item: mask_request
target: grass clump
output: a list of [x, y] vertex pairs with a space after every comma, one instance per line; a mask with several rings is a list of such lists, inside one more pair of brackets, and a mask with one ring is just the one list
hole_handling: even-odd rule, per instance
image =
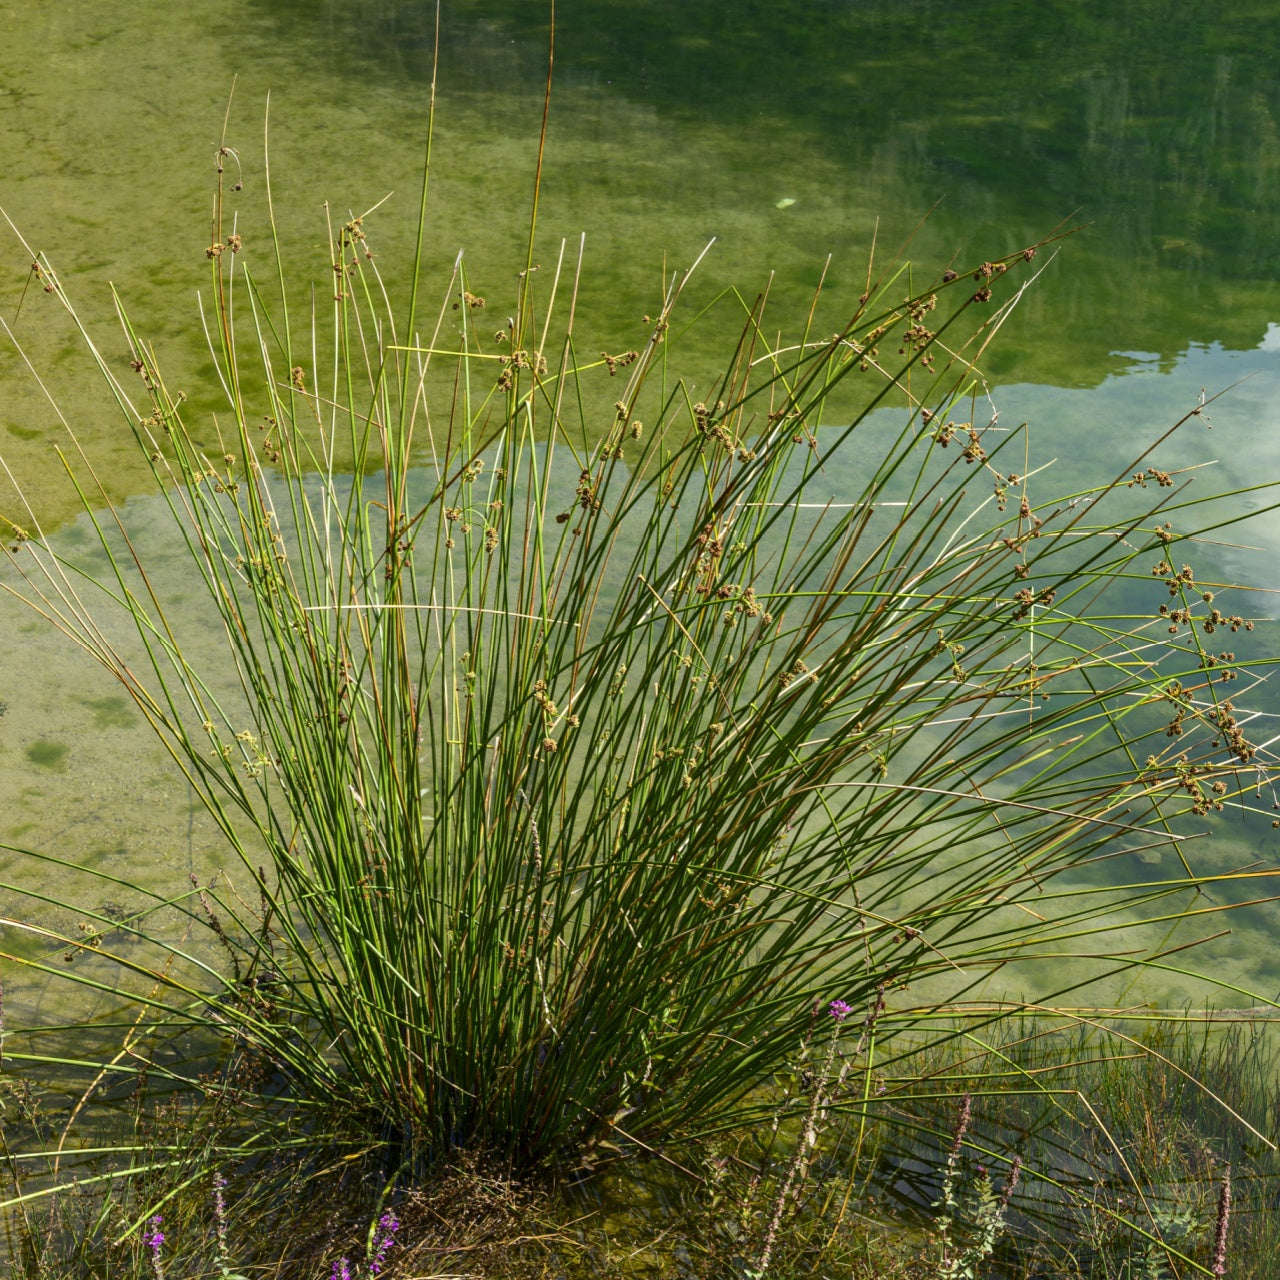
[[[1091, 1280], [1151, 1275], [1208, 1275], [1228, 1257], [1231, 1276], [1267, 1276], [1275, 1246], [1276, 1149], [1272, 1140], [1280, 1082], [1274, 1025], [1255, 1012], [1251, 1022], [1185, 1012], [1142, 1021], [1118, 1020], [1095, 1030], [1012, 1020], [990, 1038], [966, 1035], [966, 1051], [931, 1049], [899, 1066], [887, 1081], [883, 1122], [865, 1184], [879, 1189], [882, 1212], [915, 1215], [923, 1205], [938, 1214], [949, 1173], [962, 1188], [960, 1220], [970, 1234], [983, 1222], [981, 1192], [1015, 1157], [1031, 1175], [1021, 1179], [994, 1252], [992, 1274]], [[964, 1148], [956, 1154], [953, 1139], [965, 1106], [969, 1110]]]
[[[1169, 560], [1193, 540], [1198, 508], [1178, 485], [1134, 486], [1156, 445], [1117, 478], [1058, 493], [1025, 434], [983, 420], [979, 359], [1041, 245], [918, 284], [903, 263], [875, 275], [832, 334], [816, 328], [825, 298], [784, 339], [760, 297], [725, 296], [742, 329], [713, 382], [681, 376], [681, 301], [690, 275], [673, 276], [641, 351], [584, 358], [574, 327], [574, 284], [585, 264], [562, 250], [554, 270], [521, 272], [504, 325], [470, 291], [462, 259], [431, 310], [417, 269], [404, 285], [382, 275], [362, 216], [330, 226], [326, 283], [301, 321], [283, 261], [241, 242], [220, 164], [210, 250], [209, 334], [227, 407], [214, 432], [192, 427], [155, 351], [121, 307], [126, 359], [91, 351], [154, 476], [226, 648], [215, 662], [160, 592], [122, 506], [110, 506], [87, 457], [72, 464], [107, 567], [94, 579], [60, 556], [32, 509], [11, 516], [11, 587], [115, 677], [157, 733], [240, 865], [121, 920], [79, 911], [80, 932], [55, 922], [72, 905], [27, 881], [5, 886], [32, 906], [6, 923], [31, 941], [17, 958], [31, 974], [122, 984], [126, 1051], [78, 1061], [87, 1100], [144, 1079], [222, 1097], [229, 1074], [254, 1076], [300, 1148], [345, 1119], [394, 1179], [471, 1151], [509, 1171], [594, 1166], [626, 1153], [659, 1153], [781, 1115], [789, 1162], [748, 1269], [770, 1270], [783, 1216], [832, 1118], [852, 1114], [857, 1149], [884, 1047], [1011, 964], [1049, 1003], [1083, 981], [1169, 960], [1141, 934], [1216, 880], [1181, 855], [1182, 819], [1233, 803], [1249, 813], [1265, 755], [1220, 680], [1264, 664], [1209, 654], [1202, 635], [1249, 626]], [[1159, 846], [1174, 851], [1175, 875], [1084, 879], [1100, 859]], [[274, 1130], [226, 1124], [202, 1163], [268, 1150]], [[1136, 614], [1120, 589], [1150, 581], [1155, 563], [1177, 603]], [[793, 1088], [781, 1114], [774, 1086], [795, 1068], [798, 1043], [828, 1089]], [[6, 1056], [47, 1063], [51, 1053], [11, 1027]], [[52, 265], [37, 258], [49, 303], [76, 312]], [[129, 1160], [93, 1176], [111, 1185], [150, 1166]], [[54, 951], [86, 957], [68, 971]]]

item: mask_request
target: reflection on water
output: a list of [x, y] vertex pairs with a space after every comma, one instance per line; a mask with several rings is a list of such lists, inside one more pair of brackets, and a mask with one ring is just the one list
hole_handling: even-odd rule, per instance
[[[556, 79], [535, 260], [550, 264], [562, 237], [589, 236], [578, 330], [587, 350], [632, 347], [670, 269], [689, 262], [713, 235], [720, 241], [691, 297], [705, 300], [731, 284], [753, 294], [773, 273], [774, 298], [801, 308], [831, 254], [832, 325], [864, 286], [873, 237], [882, 263], [906, 242], [927, 273], [1019, 249], [1067, 219], [1091, 224], [1068, 240], [992, 351], [989, 370], [1001, 381], [1093, 388], [1129, 364], [1122, 351], [1151, 352], [1165, 368], [1192, 343], [1249, 349], [1280, 316], [1274, 281], [1280, 247], [1280, 82], [1276, 27], [1259, 5], [1179, 10], [1148, 0], [1111, 9], [1002, 3], [774, 4], [744, 17], [731, 0], [689, 6], [661, 0], [620, 13], [600, 0], [564, 0], [557, 8]], [[37, 248], [52, 255], [100, 334], [112, 325], [108, 280], [169, 357], [169, 375], [203, 415], [218, 406], [194, 299], [207, 280], [204, 256], [213, 162], [230, 83], [239, 76], [228, 138], [243, 162], [245, 243], [262, 238], [262, 116], [271, 93], [272, 167], [283, 241], [301, 281], [322, 279], [327, 268], [323, 200], [344, 217], [393, 194], [373, 224], [386, 263], [402, 261], [414, 227], [434, 34], [434, 6], [393, 0], [232, 0], [212, 30], [200, 9], [147, 0], [123, 8], [76, 0], [53, 6], [22, 0], [0, 15], [3, 204]], [[524, 246], [546, 64], [547, 10], [528, 0], [472, 0], [445, 5], [427, 261], [439, 281], [464, 247], [473, 287], [501, 317], [510, 307]], [[71, 373], [74, 337], [31, 285], [26, 254], [10, 240], [0, 285], [0, 311], [46, 368], [55, 367], [73, 419], [118, 495], [144, 483], [130, 442]], [[4, 349], [0, 449], [54, 520], [75, 511], [53, 451], [57, 420]], [[1141, 419], [1148, 388], [1119, 403], [1121, 434]]]
[[[905, 244], [925, 275], [1020, 249], [1064, 222], [1091, 225], [1065, 240], [986, 360], [994, 406], [1007, 424], [1032, 423], [1030, 471], [1053, 460], [1060, 492], [1107, 479], [1208, 394], [1233, 386], [1147, 460], [1179, 476], [1205, 466], [1175, 503], [1280, 478], [1280, 37], [1269, 6], [1191, 9], [1143, 0], [1106, 10], [1072, 4], [776, 2], [742, 20], [739, 0], [618, 6], [598, 0], [560, 0], [554, 93], [535, 262], [549, 271], [562, 239], [588, 238], [576, 327], [584, 352], [640, 345], [668, 275], [718, 241], [687, 295], [688, 316], [732, 286], [751, 296], [771, 278], [775, 306], [801, 316], [830, 256], [816, 331], [841, 324], [869, 274]], [[433, 5], [385, 0], [230, 0], [217, 11], [168, 3], [16, 0], [0, 12], [0, 204], [59, 269], [107, 354], [126, 373], [107, 285], [114, 283], [199, 422], [221, 409], [195, 296], [209, 285], [205, 256], [214, 158], [231, 81], [239, 76], [228, 136], [244, 188], [237, 226], [249, 247], [265, 243], [263, 110], [271, 92], [271, 163], [281, 241], [300, 285], [327, 279], [326, 200], [337, 222], [387, 199], [368, 225], [395, 288], [412, 240], [429, 93]], [[14, 602], [0, 597], [0, 842], [52, 853], [121, 882], [113, 888], [0, 850], [0, 880], [49, 877], [51, 894], [85, 903], [101, 924], [123, 923], [222, 864], [226, 852], [143, 719], [86, 657]], [[426, 263], [438, 297], [461, 247], [471, 287], [501, 327], [523, 265], [549, 31], [536, 0], [446, 2]], [[149, 478], [132, 439], [87, 372], [76, 336], [11, 236], [0, 254], [0, 314], [44, 373], [113, 497], [144, 493]], [[0, 453], [66, 556], [93, 565], [93, 540], [54, 448], [65, 441], [59, 418], [7, 343], [0, 343]], [[1275, 904], [1250, 906], [1188, 961], [1226, 984], [1208, 992], [1167, 971], [1075, 992], [1080, 1004], [1186, 1000], [1247, 1005], [1280, 997]], [[1223, 594], [1255, 620], [1254, 651], [1276, 653], [1280, 508], [1266, 491], [1172, 516], [1188, 525], [1255, 517], [1192, 547], [1200, 581], [1255, 583], [1264, 594]], [[1223, 814], [1188, 851], [1196, 865], [1217, 870], [1275, 862], [1278, 840], [1266, 821]], [[181, 602], [185, 558], [169, 541], [163, 504], [135, 496], [127, 513], [161, 592]], [[880, 1182], [919, 1208], [935, 1196], [940, 1147], [923, 1142], [884, 1154]], [[13, 1026], [56, 1022], [72, 989], [27, 984], [4, 993]], [[105, 988], [82, 1016], [113, 1022], [125, 1016], [112, 988], [119, 971], [101, 964]], [[1280, 698], [1261, 688], [1254, 738], [1275, 739]], [[1123, 882], [1162, 873], [1135, 853], [1099, 871]], [[1211, 917], [1169, 930], [1168, 949], [1221, 931]], [[1126, 597], [1142, 617], [1157, 601], [1145, 582]], [[707, 333], [721, 341], [738, 326], [731, 305]], [[11, 480], [0, 471], [0, 513], [16, 510]], [[77, 917], [49, 908], [48, 923], [69, 932]]]
[[[194, 810], [188, 791], [144, 720], [89, 660], [11, 599], [0, 600], [0, 623], [16, 643], [0, 679], [6, 712], [0, 723], [0, 841], [62, 855], [161, 896], [183, 892], [192, 871], [205, 878], [226, 856], [223, 843]], [[1249, 352], [1193, 347], [1162, 374], [1134, 352], [1127, 368], [1092, 391], [1019, 385], [994, 389], [991, 405], [1005, 423], [1031, 422], [1028, 451], [1020, 460], [1044, 492], [1078, 492], [1119, 468], [1113, 436], [1137, 386], [1145, 391], [1141, 427], [1150, 441], [1200, 403], [1201, 388], [1248, 376], [1232, 393], [1214, 402], [1146, 460], [1178, 476], [1170, 501], [1185, 504], [1199, 490], [1232, 490], [1279, 471], [1275, 432], [1260, 433], [1257, 424], [1274, 420], [1280, 365], [1262, 340]], [[1268, 943], [1276, 927], [1276, 909], [1268, 903], [1234, 915], [1230, 931], [1190, 958], [1192, 968], [1209, 969], [1228, 989], [1204, 990], [1173, 972], [1149, 972], [1133, 987], [1126, 976], [1072, 994], [1071, 1002], [1112, 1007], [1136, 1000], [1251, 1005], [1280, 996], [1280, 978]], [[1280, 535], [1274, 496], [1262, 491], [1247, 500], [1259, 504], [1248, 530], [1224, 529], [1177, 552], [1196, 564], [1197, 582], [1214, 585], [1223, 607], [1255, 619], [1255, 631], [1231, 638], [1241, 660], [1277, 651], [1273, 596]], [[225, 661], [220, 628], [203, 626], [195, 605], [186, 550], [172, 535], [167, 505], [155, 497], [130, 500], [123, 515], [159, 595], [175, 606], [187, 634], [218, 663]], [[1280, 839], [1265, 818], [1226, 814], [1187, 824], [1187, 855], [1196, 869], [1216, 872], [1274, 860]], [[1173, 854], [1142, 847], [1096, 869], [1095, 875], [1115, 884], [1178, 876]], [[55, 550], [91, 570], [104, 567], [88, 519], [83, 517], [54, 536]], [[1144, 578], [1123, 585], [1115, 608], [1124, 618], [1155, 621], [1164, 584]], [[859, 449], [830, 461], [815, 503], [858, 491]], [[107, 914], [140, 909], [125, 890], [109, 893], [86, 877], [86, 885], [62, 885], [65, 894]], [[1271, 742], [1280, 704], [1266, 686], [1247, 690], [1240, 703], [1263, 712], [1249, 727], [1253, 741]], [[1044, 971], [1003, 969], [999, 991], [1030, 996], [1046, 991]], [[1225, 498], [1211, 512], [1173, 511], [1180, 529], [1236, 518], [1243, 499]], [[1220, 930], [1214, 921], [1189, 920], [1169, 932], [1170, 949]], [[1086, 973], [1059, 964], [1049, 978], [1063, 989]], [[1267, 593], [1244, 596], [1225, 585], [1236, 579], [1259, 583]], [[19, 855], [0, 853], [5, 878], [22, 875]], [[919, 989], [903, 998], [914, 1003], [930, 995]], [[1204, 466], [1209, 475], [1191, 477], [1187, 469]], [[1226, 889], [1213, 890], [1215, 901], [1226, 901]], [[574, 485], [571, 466], [563, 487]]]
[[[882, 263], [905, 242], [925, 273], [1018, 249], [1073, 218], [1093, 225], [1068, 239], [1008, 322], [987, 363], [993, 404], [1006, 423], [1032, 422], [1033, 467], [1053, 460], [1061, 491], [1106, 479], [1207, 394], [1233, 386], [1147, 461], [1173, 473], [1211, 462], [1176, 503], [1280, 477], [1280, 126], [1280, 37], [1254, 6], [1187, 11], [1173, 24], [1163, 4], [1135, 3], [1105, 13], [1066, 4], [803, 5], [783, 0], [743, 21], [730, 0], [631, 7], [572, 0], [558, 5], [556, 77], [535, 259], [549, 271], [562, 238], [588, 237], [576, 326], [584, 352], [639, 345], [668, 273], [718, 241], [687, 295], [688, 316], [732, 285], [751, 293], [771, 276], [775, 307], [801, 316], [831, 254], [816, 332], [838, 324], [866, 284], [869, 254]], [[114, 337], [109, 281], [167, 360], [167, 377], [189, 394], [191, 421], [210, 421], [219, 395], [198, 317], [214, 156], [232, 77], [239, 76], [228, 138], [244, 188], [238, 225], [247, 246], [265, 242], [262, 117], [271, 92], [271, 167], [283, 246], [302, 284], [327, 273], [325, 200], [339, 221], [390, 196], [368, 225], [395, 287], [414, 229], [434, 36], [432, 6], [385, 0], [233, 0], [214, 39], [203, 10], [146, 0], [125, 7], [24, 0], [0, 14], [1, 202], [38, 251], [47, 251], [123, 375], [126, 349]], [[52, 852], [166, 894], [223, 856], [152, 733], [91, 662], [8, 600], [0, 604], [6, 653], [0, 676], [0, 840]], [[549, 33], [541, 7], [523, 0], [446, 4], [426, 263], [441, 291], [461, 246], [472, 291], [486, 296], [497, 328], [509, 311], [523, 259]], [[12, 238], [0, 258], [0, 314], [41, 369], [113, 496], [142, 492], [148, 479], [132, 438], [87, 374], [75, 335]], [[65, 439], [56, 414], [7, 343], [0, 347], [0, 453], [67, 555], [84, 556], [92, 540], [54, 448]], [[1201, 579], [1279, 589], [1280, 516], [1270, 493], [1222, 499], [1213, 519], [1255, 518], [1193, 548]], [[1269, 904], [1244, 911], [1199, 957], [1248, 1004], [1280, 994], [1272, 948], [1277, 910]], [[1275, 859], [1275, 834], [1244, 818], [1218, 821], [1195, 853], [1219, 869]], [[182, 557], [165, 559], [161, 504], [142, 497], [129, 504], [153, 561], [175, 600], [182, 595]], [[1261, 654], [1278, 649], [1272, 594], [1238, 596]], [[1202, 998], [1174, 974], [1153, 974], [1143, 990], [1160, 999]], [[1280, 704], [1264, 689], [1257, 738], [1267, 742]], [[108, 917], [138, 904], [94, 890], [93, 902]], [[731, 304], [707, 332], [722, 340], [740, 323]], [[0, 511], [15, 511], [12, 484], [0, 473]], [[15, 875], [17, 854], [0, 853], [4, 875]], [[1133, 993], [1096, 990], [1099, 1003]]]

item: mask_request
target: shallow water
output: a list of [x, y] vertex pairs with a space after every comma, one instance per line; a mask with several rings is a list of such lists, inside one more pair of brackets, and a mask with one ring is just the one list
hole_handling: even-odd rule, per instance
[[[0, 732], [0, 839], [14, 846], [40, 850], [164, 896], [185, 892], [189, 876], [229, 868], [224, 843], [202, 818], [189, 790], [134, 705], [87, 656], [16, 600], [0, 597], [0, 624], [18, 641], [12, 657], [25, 665], [10, 685]], [[1110, 405], [1129, 396], [1131, 381], [1155, 384], [1148, 411], [1156, 432], [1197, 399], [1206, 382], [1253, 375], [1234, 395], [1210, 407], [1211, 425], [1199, 419], [1155, 456], [1164, 468], [1205, 466], [1211, 475], [1192, 484], [1227, 489], [1250, 482], [1240, 454], [1261, 408], [1253, 390], [1279, 357], [1271, 351], [1229, 352], [1214, 348], [1188, 351], [1164, 375], [1139, 366], [1091, 391], [1014, 385], [994, 390], [991, 407], [1004, 420], [1032, 422], [1028, 459], [1042, 493], [1072, 493], [1096, 476], [1089, 443], [1110, 430]], [[1168, 972], [1121, 976], [1073, 993], [1069, 1003], [1111, 1007], [1139, 1000], [1249, 1005], [1280, 996], [1280, 986], [1267, 944], [1276, 926], [1276, 908], [1265, 905], [1235, 913], [1229, 933], [1192, 958], [1227, 988], [1209, 989]], [[199, 666], [232, 680], [224, 641], [162, 498], [136, 497], [123, 504], [121, 514], [157, 593], [173, 610], [184, 646]], [[1221, 871], [1274, 860], [1278, 837], [1263, 817], [1225, 814], [1184, 826], [1186, 857], [1198, 871]], [[1196, 547], [1197, 579], [1207, 584], [1226, 572], [1260, 583], [1275, 571], [1276, 512], [1264, 511], [1249, 530], [1251, 543]], [[1108, 883], [1128, 883], [1177, 876], [1180, 869], [1170, 846], [1122, 855], [1092, 873]], [[58, 894], [93, 909], [132, 912], [148, 905], [125, 889], [61, 873]], [[51, 538], [55, 551], [91, 572], [106, 566], [89, 518], [83, 515]], [[829, 459], [819, 490], [805, 494], [810, 502], [837, 501], [860, 483], [859, 450]], [[973, 998], [1043, 991], [1043, 968], [1002, 969], [998, 984], [970, 993]], [[1270, 741], [1280, 706], [1265, 686], [1241, 701], [1262, 710], [1250, 729], [1255, 740]], [[1159, 582], [1125, 585], [1121, 607], [1149, 618], [1166, 593]], [[1275, 623], [1260, 622], [1254, 634], [1231, 642], [1241, 654], [1274, 652]], [[10, 999], [10, 1009], [44, 1020], [35, 1004], [66, 997], [29, 987]], [[1186, 921], [1168, 932], [1168, 947], [1220, 930], [1209, 920]], [[1057, 963], [1050, 969], [1054, 985], [1083, 980], [1088, 966]], [[2, 878], [24, 879], [22, 854], [0, 852]], [[74, 928], [75, 913], [59, 909], [42, 917], [50, 924]], [[902, 413], [886, 409], [877, 420], [891, 431]], [[904, 1005], [938, 993], [931, 988], [902, 996]], [[560, 486], [569, 493], [576, 474], [570, 464]], [[112, 633], [133, 651], [123, 622]], [[1239, 894], [1268, 892], [1264, 886], [1246, 886]], [[18, 585], [10, 565], [4, 580]]]
[[[1149, 460], [1169, 469], [1212, 463], [1189, 491], [1229, 490], [1280, 478], [1280, 39], [1267, 7], [1240, 4], [1226, 14], [1155, 2], [1126, 5], [1119, 17], [1073, 5], [909, 3], [884, 7], [775, 3], [746, 16], [734, 0], [631, 7], [562, 0], [535, 261], [549, 274], [562, 240], [587, 242], [577, 328], [586, 352], [639, 346], [669, 275], [716, 241], [687, 298], [688, 316], [733, 285], [749, 300], [769, 279], [779, 313], [802, 316], [827, 263], [821, 324], [841, 324], [869, 275], [906, 242], [923, 275], [1021, 249], [1061, 225], [1090, 224], [1038, 259], [1046, 268], [1006, 325], [988, 363], [991, 403], [1007, 424], [1030, 421], [1038, 463], [1054, 460], [1061, 490], [1111, 477], [1208, 393], [1238, 383]], [[210, 283], [205, 257], [216, 151], [233, 79], [227, 142], [237, 153], [245, 243], [263, 243], [263, 122], [270, 93], [270, 162], [283, 243], [300, 281], [327, 283], [326, 200], [337, 222], [388, 199], [367, 223], [389, 273], [412, 243], [429, 91], [430, 5], [390, 1], [228, 0], [209, 10], [144, 0], [125, 7], [18, 0], [0, 12], [0, 202], [35, 250], [47, 253], [123, 377], [127, 350], [114, 329], [109, 283], [165, 357], [170, 379], [206, 418], [219, 404], [196, 298]], [[224, 855], [151, 732], [104, 674], [34, 616], [0, 602], [0, 837], [170, 893]], [[524, 257], [549, 35], [541, 6], [521, 0], [445, 4], [426, 266], [441, 295], [459, 250], [497, 328], [509, 312]], [[31, 276], [27, 252], [10, 236], [0, 254], [0, 313], [49, 380], [112, 497], [124, 499], [155, 554], [166, 547], [162, 508], [122, 421], [102, 396], [65, 319]], [[0, 475], [0, 509], [35, 517], [71, 556], [88, 552], [92, 537], [55, 450], [63, 430], [11, 347], [0, 342], [0, 453], [32, 505], [22, 514], [9, 477]], [[1243, 910], [1198, 960], [1230, 987], [1208, 998], [1245, 1005], [1280, 997], [1273, 905]], [[1197, 550], [1197, 574], [1279, 589], [1280, 518], [1265, 493], [1225, 501], [1226, 517], [1256, 509], [1257, 519]], [[1277, 836], [1263, 821], [1223, 814], [1188, 856], [1216, 869], [1276, 860]], [[1207, 998], [1175, 974], [1151, 973], [1139, 989], [1116, 983], [1079, 993], [1080, 1003]], [[1260, 621], [1253, 643], [1278, 651], [1273, 594], [1236, 606]], [[10, 1018], [52, 1016], [46, 991], [5, 987]], [[1169, 946], [1222, 928], [1209, 917], [1180, 925]], [[160, 574], [179, 597], [181, 558], [162, 559]], [[0, 853], [5, 876], [24, 874], [19, 855]], [[1109, 874], [1151, 875], [1135, 857]], [[1273, 718], [1280, 704], [1266, 688], [1255, 695]]]

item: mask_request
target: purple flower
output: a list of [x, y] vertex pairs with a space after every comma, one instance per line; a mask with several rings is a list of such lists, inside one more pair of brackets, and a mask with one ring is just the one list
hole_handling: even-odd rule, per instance
[[1004, 1213], [1019, 1182], [1022, 1164], [1021, 1156], [1015, 1156], [1009, 1170], [999, 1204], [1000, 1215]]
[[213, 1187], [215, 1226], [220, 1259], [225, 1258], [227, 1251], [227, 1228], [224, 1190], [228, 1182], [220, 1172], [215, 1172], [213, 1179]]
[[959, 1112], [952, 1147], [948, 1161], [949, 1165], [953, 1166], [960, 1154], [965, 1136], [971, 1120], [972, 1097], [969, 1093], [963, 1097]]
[[161, 1215], [157, 1214], [152, 1217], [150, 1221], [151, 1230], [143, 1234], [143, 1243], [151, 1252], [151, 1264], [157, 1280], [165, 1280], [161, 1257], [161, 1248], [165, 1239], [164, 1233], [160, 1229], [163, 1220]]
[[399, 1228], [400, 1224], [392, 1211], [388, 1209], [379, 1220], [380, 1233], [375, 1254], [369, 1265], [369, 1276], [374, 1277], [380, 1275], [387, 1251], [394, 1242], [395, 1233]]
[[843, 1023], [853, 1011], [851, 1006], [842, 1000], [837, 999], [830, 1002], [828, 1010], [836, 1023]]
[[339, 1261], [335, 1261], [333, 1265], [331, 1280], [352, 1280], [349, 1268], [349, 1258], [343, 1257]]

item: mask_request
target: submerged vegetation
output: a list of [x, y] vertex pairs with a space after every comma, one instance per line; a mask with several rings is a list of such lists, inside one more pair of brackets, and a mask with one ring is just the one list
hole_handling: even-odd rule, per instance
[[[672, 275], [641, 350], [601, 353], [573, 325], [582, 249], [537, 270], [534, 232], [508, 313], [472, 293], [463, 259], [435, 296], [416, 263], [402, 279], [375, 256], [373, 215], [332, 224], [325, 285], [300, 307], [280, 252], [242, 238], [230, 201], [252, 183], [225, 142], [219, 150], [206, 323], [227, 409], [213, 430], [192, 425], [150, 339], [119, 305], [128, 357], [88, 345], [157, 482], [209, 614], [183, 616], [167, 601], [129, 524], [72, 440], [71, 463], [102, 552], [94, 575], [60, 553], [32, 509], [9, 514], [10, 589], [99, 662], [133, 698], [234, 856], [131, 913], [62, 899], [54, 886], [75, 855], [25, 854], [5, 923], [6, 955], [32, 981], [70, 981], [113, 996], [113, 1014], [78, 1027], [7, 1026], [10, 1241], [34, 1275], [66, 1244], [82, 1267], [216, 1274], [377, 1274], [438, 1227], [453, 1185], [496, 1240], [514, 1236], [503, 1215], [548, 1167], [585, 1174], [628, 1156], [692, 1175], [723, 1249], [680, 1264], [690, 1274], [761, 1275], [803, 1263], [806, 1228], [835, 1239], [883, 1162], [887, 1119], [921, 1105], [907, 1066], [981, 1036], [1012, 1011], [1079, 1025], [1081, 987], [1122, 1000], [1136, 974], [1164, 997], [1185, 971], [1175, 920], [1267, 895], [1267, 870], [1199, 867], [1185, 837], [1226, 805], [1269, 830], [1270, 758], [1241, 702], [1269, 660], [1250, 652], [1247, 608], [1202, 565], [1198, 536], [1224, 516], [1160, 463], [1159, 447], [1201, 404], [1117, 476], [1062, 490], [1027, 427], [1006, 429], [989, 409], [981, 358], [1048, 242], [937, 274], [875, 260], [832, 331], [821, 292], [807, 315], [775, 321], [766, 292], [722, 298], [741, 334], [711, 375], [680, 308], [690, 273]], [[1213, 1268], [1217, 1244], [1153, 1210], [1119, 1136], [1101, 1143], [1138, 1198], [1132, 1209], [1035, 1156], [1031, 1123], [1007, 1121], [976, 1168], [972, 1103], [945, 1089], [953, 1138], [936, 1156], [930, 1234], [901, 1241], [905, 1274], [973, 1275], [1044, 1201], [1086, 1203], [1154, 1267]], [[344, 1186], [367, 1231], [339, 1210], [277, 1247], [271, 1207], [244, 1211], [261, 1240], [231, 1251], [222, 1171], [237, 1168], [236, 1188]], [[599, 1246], [559, 1225], [544, 1234], [551, 1273]], [[1045, 1106], [1040, 1064], [994, 1049], [1015, 1088]], [[48, 1124], [38, 1096], [43, 1078], [70, 1084], [79, 1102]], [[52, 263], [32, 253], [43, 302], [77, 312]], [[1189, 1177], [1229, 1187], [1209, 1151], [1188, 1158]], [[101, 1114], [130, 1096], [123, 1136]], [[1127, 1054], [1169, 1057], [1114, 1029]], [[215, 661], [206, 642], [212, 618], [226, 643]]]

